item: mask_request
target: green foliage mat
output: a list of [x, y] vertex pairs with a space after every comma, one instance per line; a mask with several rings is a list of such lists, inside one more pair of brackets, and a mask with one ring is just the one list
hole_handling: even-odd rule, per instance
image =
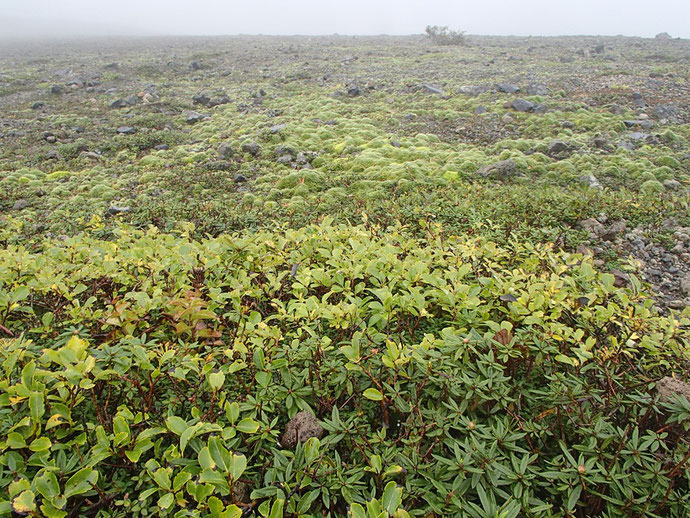
[[[490, 242], [429, 235], [424, 242], [404, 237], [399, 229], [334, 226], [328, 222], [296, 231], [247, 233], [197, 241], [186, 231], [174, 235], [120, 227], [108, 242], [87, 233], [58, 242], [45, 242], [37, 253], [12, 245], [0, 251], [0, 333], [5, 336], [0, 352], [0, 473], [2, 512], [38, 516], [343, 516], [407, 516], [686, 516], [690, 504], [689, 404], [685, 398], [660, 398], [653, 386], [662, 376], [688, 371], [688, 314], [660, 317], [634, 277], [626, 290], [615, 287], [613, 275], [596, 272], [589, 259], [540, 246], [511, 243], [502, 248]], [[280, 441], [288, 421], [304, 409], [317, 415], [324, 433], [292, 448]]]

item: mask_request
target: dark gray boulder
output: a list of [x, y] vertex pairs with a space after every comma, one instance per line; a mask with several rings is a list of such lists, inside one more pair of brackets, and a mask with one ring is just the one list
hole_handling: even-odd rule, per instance
[[209, 104], [211, 100], [209, 97], [204, 94], [198, 94], [192, 97], [192, 99], [194, 104], [199, 104], [205, 106]]
[[241, 148], [243, 152], [245, 152], [255, 157], [259, 155], [261, 151], [261, 147], [257, 142], [251, 141], [253, 142], [247, 142], [243, 143]]
[[557, 140], [552, 140], [549, 144], [547, 153], [552, 156], [567, 153], [571, 151], [572, 147], [567, 143], [562, 140], [555, 139]]
[[347, 86], [346, 90], [348, 95], [352, 97], [355, 97], [361, 95], [361, 90], [358, 84], [356, 83], [352, 83]]
[[511, 107], [515, 110], [519, 112], [530, 112], [534, 110], [536, 105], [533, 103], [524, 99], [516, 99], [511, 102]]
[[187, 124], [195, 124], [204, 120], [210, 117], [210, 115], [196, 112], [189, 112], [186, 117], [186, 120]]
[[18, 199], [13, 205], [12, 209], [17, 211], [22, 210], [30, 206], [30, 203], [25, 199]]
[[517, 175], [517, 170], [515, 162], [512, 160], [503, 160], [480, 168], [476, 173], [477, 175], [486, 178], [503, 179]]
[[233, 147], [228, 142], [224, 142], [219, 145], [217, 149], [218, 155], [221, 159], [227, 160], [233, 157], [235, 153]]
[[525, 89], [525, 93], [529, 95], [536, 95], [543, 96], [548, 95], [549, 91], [545, 85], [538, 83], [530, 83]]
[[445, 93], [443, 90], [431, 84], [422, 84], [421, 86], [421, 90], [426, 93], [443, 96]]
[[520, 91], [520, 87], [517, 85], [510, 83], [497, 83], [496, 86], [497, 91], [504, 93], [512, 94], [516, 93]]

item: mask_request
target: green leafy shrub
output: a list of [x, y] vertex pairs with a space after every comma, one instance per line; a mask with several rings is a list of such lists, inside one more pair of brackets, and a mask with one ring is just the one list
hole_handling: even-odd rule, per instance
[[[414, 516], [685, 516], [688, 508], [690, 407], [684, 398], [665, 403], [655, 394], [655, 381], [670, 373], [686, 373], [689, 315], [658, 316], [634, 276], [628, 290], [615, 287], [613, 275], [596, 273], [589, 259], [517, 242], [503, 248], [479, 239], [446, 238], [431, 227], [424, 242], [404, 237], [399, 230], [321, 225], [295, 231], [246, 233], [195, 242], [187, 229], [179, 236], [119, 227], [109, 242], [94, 237], [102, 230], [94, 219], [94, 236], [82, 235], [46, 245], [36, 253], [10, 244], [0, 254], [0, 330], [6, 337], [0, 349], [0, 473], [2, 512], [56, 517], [73, 516], [345, 516], [381, 515]], [[281, 432], [300, 410], [316, 414], [324, 433], [291, 447]]]
[[464, 31], [459, 31], [451, 30], [446, 26], [437, 26], [427, 26], [425, 30], [426, 33], [433, 43], [440, 45], [450, 45], [455, 46], [466, 45], [466, 39], [464, 35]]

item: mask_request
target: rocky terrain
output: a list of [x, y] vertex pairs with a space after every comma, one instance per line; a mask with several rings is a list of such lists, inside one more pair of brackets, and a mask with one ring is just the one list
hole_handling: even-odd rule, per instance
[[553, 38], [468, 37], [467, 46], [437, 45], [423, 37], [266, 37], [97, 39], [0, 44], [0, 449], [0, 516], [248, 518], [252, 517], [507, 518], [687, 516], [690, 505], [690, 196], [690, 42], [663, 36], [654, 39], [581, 37]]
[[690, 221], [688, 214], [690, 111], [690, 42], [677, 39], [574, 37], [553, 38], [469, 37], [467, 47], [437, 47], [421, 36], [399, 37], [267, 37], [104, 39], [64, 41], [9, 42], [0, 48], [0, 218], [6, 242], [37, 243], [42, 237], [65, 236], [99, 223], [106, 231], [119, 221], [171, 230], [181, 221], [193, 221], [201, 234], [280, 225], [298, 226], [330, 216], [342, 221], [358, 221], [364, 211], [372, 221], [385, 225], [401, 220], [415, 236], [424, 234], [422, 222], [443, 224], [446, 232], [556, 243], [558, 247], [595, 255], [596, 263], [625, 284], [633, 273], [652, 285], [662, 310], [686, 308], [690, 294]]

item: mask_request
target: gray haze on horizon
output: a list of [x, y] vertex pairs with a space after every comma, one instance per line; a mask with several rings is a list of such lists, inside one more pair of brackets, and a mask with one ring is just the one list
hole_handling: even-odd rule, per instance
[[359, 35], [389, 34], [397, 35], [422, 33], [426, 25], [445, 25], [471, 34], [535, 36], [574, 35], [617, 35], [651, 37], [660, 32], [669, 32], [673, 37], [690, 38], [690, 0], [658, 0], [652, 4], [634, 0], [577, 0], [566, 2], [555, 0], [495, 0], [491, 1], [409, 0], [243, 0], [197, 0], [193, 2], [180, 0], [0, 0], [0, 37], [48, 36], [135, 35], [229, 35], [233, 34], [318, 35], [338, 34]]

